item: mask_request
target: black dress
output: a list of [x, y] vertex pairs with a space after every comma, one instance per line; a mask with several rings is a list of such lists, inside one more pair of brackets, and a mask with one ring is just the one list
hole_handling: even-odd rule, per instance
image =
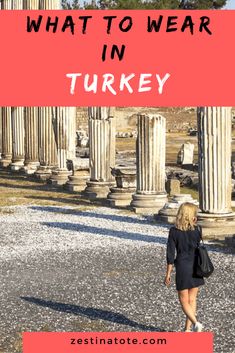
[[[181, 290], [193, 288], [198, 287], [204, 284], [204, 279], [200, 277], [196, 277], [193, 273], [194, 259], [195, 255], [195, 251], [200, 241], [200, 233], [198, 229], [186, 231], [182, 231], [176, 228], [175, 226], [170, 229], [167, 246], [167, 264], [175, 264], [176, 272], [176, 289]], [[176, 259], [175, 256], [175, 250], [176, 252]]]

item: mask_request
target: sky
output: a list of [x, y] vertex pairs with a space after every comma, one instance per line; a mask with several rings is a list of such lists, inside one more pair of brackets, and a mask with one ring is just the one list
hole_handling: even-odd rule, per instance
[[235, 9], [235, 0], [229, 0], [227, 3], [226, 8], [231, 9]]

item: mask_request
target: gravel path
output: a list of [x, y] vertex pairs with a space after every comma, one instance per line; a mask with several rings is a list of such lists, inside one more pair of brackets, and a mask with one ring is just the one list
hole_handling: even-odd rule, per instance
[[[20, 352], [20, 332], [27, 331], [182, 331], [184, 323], [184, 317], [179, 306], [174, 284], [169, 290], [163, 284], [165, 269], [165, 248], [169, 227], [156, 225], [148, 219], [133, 215], [129, 216], [119, 210], [104, 208], [96, 208], [80, 212], [67, 207], [60, 207], [18, 206], [0, 210], [0, 243], [1, 247], [0, 258], [1, 271], [0, 276], [1, 289], [0, 296], [1, 307], [0, 314], [0, 352], [9, 353]], [[216, 266], [216, 272], [201, 290], [198, 306], [198, 314], [200, 321], [204, 323], [206, 330], [215, 332], [215, 353], [234, 353], [234, 313], [234, 256], [227, 249], [218, 249], [210, 245], [211, 255]]]

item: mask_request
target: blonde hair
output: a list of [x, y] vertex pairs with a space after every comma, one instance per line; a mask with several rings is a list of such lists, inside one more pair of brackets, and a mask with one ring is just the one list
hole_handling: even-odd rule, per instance
[[175, 223], [176, 228], [182, 230], [182, 231], [193, 230], [195, 229], [195, 219], [197, 215], [198, 209], [198, 208], [195, 204], [189, 203], [185, 203], [181, 205], [178, 211], [176, 218], [176, 225]]

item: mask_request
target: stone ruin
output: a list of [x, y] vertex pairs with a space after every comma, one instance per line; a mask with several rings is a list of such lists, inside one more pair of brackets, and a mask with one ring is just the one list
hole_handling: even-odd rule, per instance
[[189, 142], [185, 142], [181, 147], [177, 157], [177, 163], [178, 165], [187, 166], [192, 166], [194, 161], [194, 144], [193, 144]]
[[[88, 149], [88, 136], [80, 130], [76, 135], [77, 108], [73, 107], [2, 107], [0, 111], [1, 131], [1, 155], [0, 166], [9, 170], [13, 173], [20, 172], [48, 182], [54, 187], [65, 187], [68, 191], [81, 192], [83, 196], [91, 199], [106, 198], [111, 206], [131, 207], [136, 213], [147, 214], [154, 214], [157, 219], [172, 222], [181, 203], [187, 201], [196, 203], [190, 195], [182, 195], [178, 193], [178, 185], [173, 181], [167, 186], [170, 194], [169, 198], [166, 189], [166, 132], [175, 129], [182, 128], [186, 131], [191, 128], [195, 129], [196, 116], [195, 108], [187, 108], [183, 114], [195, 113], [195, 121], [192, 126], [188, 119], [183, 119], [180, 128], [174, 120], [171, 127], [167, 127], [163, 111], [154, 112], [151, 108], [128, 108], [135, 111], [133, 118], [133, 132], [137, 122], [137, 133], [133, 133], [133, 138], [137, 137], [136, 148], [136, 165], [129, 166], [123, 165], [116, 165], [115, 144], [116, 133], [115, 128], [115, 121], [119, 122], [118, 114], [113, 108], [103, 107], [88, 107], [89, 143], [89, 159], [76, 154], [76, 143], [79, 148]], [[200, 211], [198, 216], [199, 222], [202, 226], [204, 234], [221, 236], [235, 233], [235, 215], [232, 211], [231, 202], [231, 143], [232, 117], [231, 108], [225, 107], [204, 107], [197, 109], [197, 129], [199, 149], [198, 182]], [[47, 0], [39, 1], [35, 0], [17, 1], [2, 0], [1, 9], [40, 9], [60, 9], [60, 0]], [[181, 150], [178, 163], [185, 165], [193, 163], [193, 146], [186, 143]], [[176, 110], [169, 108], [167, 113], [174, 115]]]
[[[160, 115], [151, 115], [142, 113], [138, 115], [136, 151], [136, 164], [133, 158], [131, 164], [127, 165], [116, 164], [115, 142], [115, 111], [107, 107], [94, 107], [88, 108], [89, 120], [89, 158], [76, 157], [76, 109], [69, 107], [17, 108], [1, 107], [2, 135], [2, 154], [0, 162], [2, 168], [7, 168], [13, 172], [21, 172], [49, 182], [53, 187], [62, 186], [70, 192], [82, 192], [83, 196], [90, 199], [105, 198], [111, 206], [128, 207], [141, 214], [155, 214], [156, 219], [171, 222], [173, 221], [180, 203], [187, 201], [197, 203], [188, 195], [181, 195], [179, 185], [189, 179], [197, 183], [199, 190], [200, 204], [199, 222], [204, 228], [204, 234], [225, 234], [234, 233], [235, 217], [231, 207], [231, 110], [227, 108], [221, 108], [211, 107], [198, 109], [199, 168], [198, 173], [186, 171], [180, 168], [166, 168], [165, 162], [166, 150], [166, 119]], [[185, 143], [181, 163], [193, 161], [193, 147]], [[80, 137], [88, 138], [86, 134], [79, 133]], [[212, 138], [215, 128], [217, 138]], [[221, 120], [213, 118], [220, 116]], [[166, 184], [166, 174], [169, 180]], [[224, 132], [227, 138], [224, 140]], [[213, 130], [211, 123], [213, 119]], [[25, 121], [29, 123], [24, 125]]]
[[134, 131], [130, 132], [117, 132], [116, 134], [116, 138], [132, 138], [136, 139], [137, 137], [137, 131]]

